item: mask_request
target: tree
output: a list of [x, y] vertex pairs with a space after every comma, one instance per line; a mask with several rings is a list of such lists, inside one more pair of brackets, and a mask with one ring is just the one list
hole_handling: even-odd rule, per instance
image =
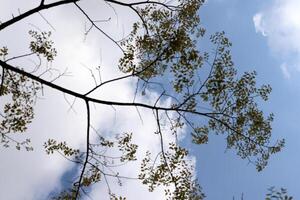
[[[66, 141], [58, 141], [51, 139], [45, 142], [44, 147], [48, 154], [58, 152], [80, 167], [78, 178], [71, 187], [54, 198], [59, 199], [78, 199], [85, 194], [90, 186], [109, 177], [118, 179], [129, 178], [117, 173], [110, 173], [102, 169], [107, 169], [117, 161], [124, 164], [135, 161], [138, 145], [131, 142], [134, 133], [125, 133], [113, 139], [98, 134], [98, 140], [91, 142], [91, 103], [121, 107], [133, 107], [152, 110], [156, 120], [157, 130], [152, 137], [160, 137], [161, 148], [159, 154], [153, 155], [149, 150], [142, 161], [138, 179], [144, 184], [148, 186], [150, 192], [159, 186], [164, 186], [166, 198], [173, 199], [203, 199], [204, 195], [199, 185], [192, 175], [192, 166], [186, 157], [190, 154], [180, 143], [176, 142], [177, 132], [187, 126], [191, 131], [191, 137], [193, 142], [200, 145], [208, 142], [209, 134], [222, 134], [226, 136], [227, 148], [236, 150], [238, 156], [244, 159], [248, 159], [260, 171], [266, 166], [270, 155], [280, 151], [284, 144], [284, 140], [277, 141], [274, 145], [270, 143], [272, 114], [265, 116], [257, 103], [259, 98], [267, 102], [271, 89], [269, 85], [256, 86], [256, 72], [246, 72], [239, 77], [232, 60], [230, 50], [231, 44], [224, 32], [218, 32], [210, 36], [212, 47], [212, 52], [199, 49], [199, 41], [206, 38], [204, 29], [201, 25], [198, 12], [204, 0], [180, 0], [176, 2], [148, 1], [136, 1], [131, 3], [126, 1], [102, 0], [111, 6], [121, 6], [135, 13], [139, 20], [133, 24], [130, 34], [118, 41], [104, 31], [81, 5], [81, 0], [64, 0], [49, 2], [41, 0], [39, 5], [0, 24], [0, 32], [17, 23], [20, 23], [29, 16], [68, 4], [74, 6], [86, 18], [90, 25], [84, 35], [88, 35], [92, 29], [96, 29], [111, 41], [123, 54], [119, 61], [118, 68], [124, 75], [103, 81], [83, 94], [66, 88], [55, 83], [55, 80], [50, 80], [37, 74], [37, 69], [42, 68], [43, 62], [36, 64], [33, 71], [28, 71], [26, 66], [20, 66], [13, 63], [17, 60], [29, 57], [36, 57], [41, 61], [51, 62], [55, 59], [57, 52], [51, 39], [51, 33], [33, 30], [28, 32], [31, 37], [30, 52], [20, 55], [11, 55], [8, 47], [4, 46], [0, 50], [1, 81], [0, 96], [11, 99], [4, 106], [0, 124], [1, 142], [5, 148], [13, 144], [20, 150], [23, 146], [27, 150], [32, 150], [29, 139], [19, 141], [15, 139], [15, 132], [25, 132], [34, 117], [34, 107], [36, 95], [45, 87], [49, 87], [81, 100], [85, 102], [87, 119], [85, 150], [69, 147]], [[95, 98], [91, 95], [105, 85], [120, 83], [125, 79], [131, 79], [136, 81], [136, 92], [133, 102], [122, 102]], [[142, 96], [155, 90], [161, 93], [154, 103], [143, 103], [134, 101], [136, 96]], [[170, 127], [175, 142], [165, 143], [163, 138], [165, 127]], [[102, 149], [113, 148], [119, 150], [120, 154], [117, 158], [106, 155]], [[123, 199], [115, 194], [108, 187], [111, 199]], [[163, 107], [160, 102], [169, 98], [172, 103]], [[46, 68], [42, 74], [50, 73], [52, 69]], [[63, 78], [64, 73], [60, 73], [57, 78]]]
[[293, 198], [293, 197], [288, 195], [287, 192], [287, 190], [283, 188], [280, 188], [280, 190], [277, 190], [273, 187], [272, 187], [268, 189], [269, 192], [267, 194], [265, 200], [292, 200]]
[[[288, 195], [287, 190], [283, 188], [280, 188], [280, 190], [276, 189], [274, 188], [276, 187], [270, 187], [268, 190], [268, 192], [265, 197], [264, 199], [267, 200], [292, 200], [293, 198], [293, 197]], [[240, 200], [244, 200], [244, 194], [242, 193]], [[233, 197], [233, 200], [235, 200], [235, 197]]]

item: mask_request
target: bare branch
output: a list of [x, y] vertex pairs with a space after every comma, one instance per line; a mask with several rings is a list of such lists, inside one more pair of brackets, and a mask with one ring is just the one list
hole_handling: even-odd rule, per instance
[[59, 1], [52, 3], [48, 4], [44, 4], [44, 0], [42, 0], [40, 5], [22, 14], [12, 18], [12, 19], [7, 21], [0, 24], [0, 31], [11, 25], [28, 17], [29, 16], [34, 14], [40, 11], [51, 8], [56, 7], [62, 5], [64, 5], [76, 2], [80, 0], [65, 0]]
[[83, 14], [90, 22], [94, 27], [98, 30], [110, 40], [124, 53], [124, 52], [123, 48], [119, 45], [117, 41], [115, 40], [101, 29], [100, 27], [99, 29], [99, 25], [98, 27], [96, 23], [95, 25], [95, 21], [91, 19], [87, 13], [75, 2], [74, 3], [75, 5]]
[[81, 183], [83, 178], [86, 167], [86, 166], [88, 163], [90, 148], [90, 112], [89, 101], [87, 100], [85, 100], [87, 112], [87, 123], [86, 140], [86, 156], [85, 161], [83, 165], [78, 183], [78, 185], [76, 189], [75, 199], [77, 199], [79, 194], [79, 191], [81, 187]]

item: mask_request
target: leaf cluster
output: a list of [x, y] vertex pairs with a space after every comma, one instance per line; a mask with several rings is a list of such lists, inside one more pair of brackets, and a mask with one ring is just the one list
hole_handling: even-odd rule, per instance
[[293, 198], [293, 197], [288, 195], [287, 192], [287, 190], [283, 188], [280, 188], [280, 190], [276, 190], [275, 187], [272, 187], [268, 189], [269, 192], [267, 194], [265, 200], [292, 200]]
[[47, 154], [52, 154], [56, 151], [62, 152], [65, 156], [69, 157], [71, 156], [75, 156], [79, 154], [79, 149], [74, 149], [68, 146], [66, 142], [57, 142], [57, 141], [53, 139], [49, 139], [48, 141], [44, 143], [44, 147]]
[[54, 41], [50, 40], [51, 32], [40, 32], [32, 30], [30, 30], [29, 33], [30, 35], [33, 39], [34, 40], [30, 42], [30, 46], [29, 47], [32, 52], [38, 55], [40, 55], [44, 56], [47, 60], [48, 61], [53, 61], [54, 57], [57, 55], [57, 51], [56, 50], [53, 46], [53, 42]]
[[[28, 139], [22, 142], [19, 142], [13, 139], [9, 135], [16, 133], [22, 133], [26, 131], [29, 124], [31, 123], [34, 116], [34, 110], [35, 100], [37, 93], [41, 88], [41, 85], [25, 76], [3, 69], [0, 75], [1, 84], [0, 85], [0, 98], [6, 97], [9, 101], [6, 103], [4, 103], [3, 112], [0, 112], [0, 125], [1, 143], [3, 143], [4, 147], [9, 147], [9, 142], [14, 142], [18, 150], [23, 146], [28, 150], [32, 150], [32, 147], [29, 146], [30, 140]], [[8, 54], [8, 48], [4, 47], [0, 49], [0, 53], [3, 58]]]
[[[204, 34], [204, 29], [199, 26], [200, 19], [197, 12], [203, 1], [193, 0], [185, 1], [179, 1], [179, 5], [174, 8], [169, 8], [160, 7], [155, 4], [147, 4], [145, 7], [137, 9], [143, 21], [135, 23], [132, 31], [128, 38], [121, 43], [126, 49], [124, 56], [120, 59], [120, 63], [119, 67], [123, 72], [136, 74], [139, 77], [143, 79], [149, 79], [159, 75], [164, 75], [164, 72], [168, 69], [174, 76], [173, 86], [176, 91], [180, 92], [185, 85], [191, 85], [190, 79], [196, 69], [201, 66], [202, 58], [198, 56], [198, 51], [196, 47], [195, 42], [191, 36], [195, 35], [199, 36]], [[144, 34], [140, 34], [141, 29], [145, 28], [147, 32]]]
[[165, 186], [165, 194], [167, 199], [204, 199], [204, 195], [201, 190], [201, 188], [192, 177], [192, 172], [193, 170], [189, 160], [187, 160], [188, 152], [187, 150], [173, 143], [169, 143], [169, 147], [167, 152], [160, 152], [158, 161], [156, 157], [154, 161], [151, 158], [151, 153], [147, 151], [146, 157], [142, 160], [141, 171], [139, 177], [142, 181], [143, 184], [147, 185], [150, 192], [154, 190], [157, 187], [161, 185]]
[[139, 145], [133, 144], [131, 143], [132, 137], [132, 133], [126, 133], [119, 137], [118, 140], [118, 147], [120, 151], [123, 154], [120, 159], [121, 162], [128, 161], [132, 161], [136, 160], [136, 153], [138, 146]]

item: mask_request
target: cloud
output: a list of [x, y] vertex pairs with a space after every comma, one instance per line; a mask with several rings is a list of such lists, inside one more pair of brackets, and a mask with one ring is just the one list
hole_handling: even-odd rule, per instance
[[272, 52], [281, 58], [284, 62], [281, 67], [283, 71], [285, 77], [291, 77], [286, 74], [289, 74], [291, 70], [299, 70], [300, 66], [300, 11], [300, 1], [294, 0], [276, 0], [265, 8], [253, 16], [253, 20], [256, 32], [260, 33], [267, 38], [269, 47], [271, 48]]
[[267, 36], [267, 34], [265, 32], [262, 20], [262, 15], [263, 14], [260, 13], [256, 14], [253, 18], [253, 20], [255, 27], [256, 32], [260, 32], [263, 36]]
[[291, 75], [288, 69], [288, 67], [286, 63], [283, 63], [283, 65], [282, 63], [280, 67], [285, 78], [288, 79], [292, 76]]
[[[108, 120], [101, 120], [99, 127], [99, 132], [109, 133], [109, 135], [115, 135], [116, 133], [131, 132], [133, 133], [133, 143], [138, 144], [137, 161], [131, 162], [123, 166], [112, 168], [119, 172], [122, 176], [131, 177], [138, 177], [138, 173], [140, 169], [141, 160], [146, 154], [147, 149], [155, 156], [160, 150], [160, 142], [159, 135], [154, 134], [157, 126], [152, 111], [140, 109], [141, 116], [143, 121], [140, 120], [137, 112], [134, 107], [129, 109], [125, 108], [121, 108], [116, 111], [117, 120], [116, 121], [112, 115]], [[108, 178], [109, 185], [112, 192], [120, 195], [125, 196], [129, 199], [138, 199], [142, 198], [146, 200], [159, 199], [164, 199], [164, 192], [161, 187], [149, 194], [147, 187], [141, 184], [141, 180], [133, 180], [121, 179], [123, 185], [120, 187], [116, 178]], [[96, 198], [101, 196], [104, 199], [108, 199], [108, 187], [104, 181], [103, 181], [93, 186], [93, 190], [91, 196]], [[173, 137], [171, 133], [167, 131], [164, 131], [164, 135], [165, 143], [170, 142]], [[118, 155], [114, 149], [108, 154], [114, 155]], [[102, 109], [101, 113], [108, 113], [106, 109]]]
[[[35, 109], [35, 119], [27, 133], [20, 137], [31, 138], [35, 149], [34, 153], [20, 152], [13, 149], [1, 149], [0, 154], [1, 161], [0, 170], [0, 199], [16, 200], [21, 199], [46, 199], [47, 195], [54, 189], [62, 189], [61, 180], [63, 175], [74, 166], [58, 155], [46, 155], [42, 146], [47, 139], [53, 138], [59, 141], [67, 141], [69, 145], [75, 148], [84, 147], [86, 123], [86, 113], [84, 103], [77, 99], [74, 105], [75, 112], [70, 110], [65, 98], [72, 103], [73, 97], [68, 96], [64, 98], [62, 93], [44, 87], [42, 99], [38, 100]], [[101, 65], [101, 77], [103, 81], [120, 75], [117, 65], [117, 59], [120, 53], [107, 38], [103, 37], [100, 32], [93, 29], [85, 39], [84, 30], [88, 25], [86, 20], [74, 6], [63, 6], [63, 7], [41, 13], [57, 31], [52, 30], [54, 43], [58, 50], [58, 56], [52, 65], [62, 71], [66, 68], [73, 73], [71, 77], [63, 77], [55, 82], [66, 87], [81, 92], [85, 92], [95, 84], [87, 67], [93, 68]], [[140, 109], [143, 121], [141, 121], [136, 109], [114, 108], [107, 106], [92, 106], [92, 124], [103, 133], [109, 134], [114, 133], [131, 132], [135, 133], [133, 140], [139, 144], [138, 158], [144, 156], [147, 149], [157, 153], [160, 149], [159, 139], [153, 132], [157, 129], [152, 111]], [[17, 55], [28, 51], [28, 43], [27, 30], [32, 29], [50, 30], [52, 29], [38, 14], [19, 23], [0, 33], [0, 37], [6, 39], [0, 41], [0, 45], [7, 45], [11, 55]], [[91, 15], [98, 19], [104, 19], [111, 18], [111, 22], [103, 26], [107, 32], [119, 38], [126, 34], [131, 26], [125, 27], [121, 24], [127, 24], [137, 19], [129, 14], [116, 7], [117, 17], [112, 10], [105, 12], [99, 12], [105, 5], [100, 5], [98, 1], [90, 1], [82, 6], [89, 11]], [[93, 96], [103, 99], [122, 101], [132, 101], [136, 89], [134, 80], [124, 80], [121, 84], [104, 87]], [[123, 187], [118, 187], [115, 181], [111, 181], [112, 187], [117, 189], [116, 193], [124, 194], [131, 199], [138, 197], [145, 199], [163, 199], [165, 193], [160, 189], [150, 195], [146, 187], [140, 187], [140, 183], [135, 181], [124, 181]], [[2, 4], [0, 11], [4, 11], [0, 17], [4, 21], [10, 17], [10, 11], [17, 14], [16, 5], [20, 8], [21, 12], [30, 8], [34, 1], [24, 3], [8, 1]], [[138, 161], [128, 167], [119, 169], [124, 175], [135, 176], [140, 166]], [[91, 195], [97, 197], [107, 193], [107, 188], [104, 182], [94, 186]], [[143, 97], [136, 99], [141, 102], [154, 102], [159, 94], [153, 92], [149, 92]], [[166, 142], [173, 139], [167, 126], [164, 135]], [[27, 66], [32, 62], [25, 58], [20, 64]], [[163, 104], [168, 106], [171, 102], [167, 100]], [[114, 33], [123, 33], [118, 35]], [[195, 160], [191, 158], [194, 164]]]

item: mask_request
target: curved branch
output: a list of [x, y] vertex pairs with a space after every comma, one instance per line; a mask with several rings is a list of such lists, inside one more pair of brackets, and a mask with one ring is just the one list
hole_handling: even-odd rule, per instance
[[[134, 71], [132, 74], [126, 75], [119, 77], [108, 80], [101, 83], [97, 86], [92, 89], [86, 93], [85, 92], [85, 96], [89, 95], [90, 94], [102, 86], [109, 83], [117, 81], [131, 77], [140, 75], [141, 74], [151, 67], [156, 64], [166, 52], [168, 48], [167, 46], [151, 63], [141, 70], [137, 72]], [[141, 78], [144, 82], [145, 80]]]
[[148, 1], [142, 1], [129, 3], [125, 3], [120, 1], [112, 0], [105, 0], [103, 1], [119, 5], [124, 6], [130, 7], [135, 6], [147, 4], [154, 4], [162, 6], [173, 11], [172, 7], [173, 8], [179, 8], [179, 6], [169, 5], [168, 4], [156, 1], [152, 1], [146, 0]]
[[[214, 116], [219, 115], [225, 115], [225, 113], [207, 112], [201, 112], [193, 110], [183, 109], [176, 107], [164, 107], [151, 105], [147, 104], [132, 102], [121, 102], [109, 101], [93, 98], [87, 96], [65, 88], [48, 81], [45, 80], [34, 75], [12, 66], [0, 60], [0, 65], [4, 68], [22, 75], [26, 76], [31, 79], [52, 88], [62, 92], [76, 97], [89, 102], [92, 102], [104, 105], [117, 106], [132, 107], [132, 106], [145, 108], [153, 110], [168, 111], [179, 112], [183, 112], [192, 114], [206, 117], [210, 119], [212, 119], [220, 123], [225, 126], [229, 130], [235, 132], [235, 133], [251, 140], [251, 138], [240, 132], [239, 132], [223, 121]], [[264, 147], [268, 148], [270, 147], [266, 146]]]
[[7, 21], [0, 24], [0, 31], [13, 24], [24, 19], [25, 18], [38, 12], [43, 10], [51, 8], [62, 5], [67, 4], [74, 3], [80, 0], [63, 0], [61, 1], [60, 1], [48, 4], [44, 4], [44, 1], [41, 1], [41, 4], [38, 6], [28, 11], [13, 18]]

